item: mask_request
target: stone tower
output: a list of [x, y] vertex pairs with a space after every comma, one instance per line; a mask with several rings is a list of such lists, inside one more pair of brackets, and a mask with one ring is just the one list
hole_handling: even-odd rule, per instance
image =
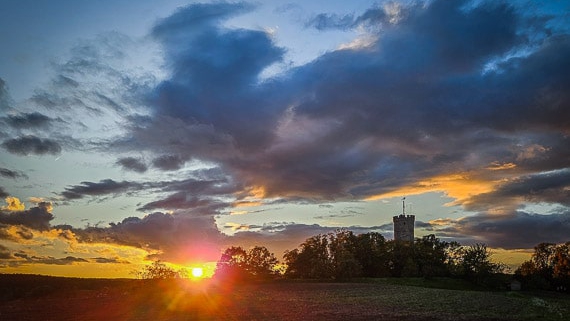
[[393, 217], [394, 231], [394, 241], [399, 241], [414, 242], [414, 229], [415, 215], [405, 215], [405, 196], [402, 200], [403, 204], [402, 210], [403, 208], [402, 214]]

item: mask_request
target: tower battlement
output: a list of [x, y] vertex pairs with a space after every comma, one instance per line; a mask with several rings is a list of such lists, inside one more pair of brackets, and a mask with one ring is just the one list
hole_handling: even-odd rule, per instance
[[393, 219], [415, 219], [415, 215], [411, 215], [402, 214], [394, 216], [393, 215]]

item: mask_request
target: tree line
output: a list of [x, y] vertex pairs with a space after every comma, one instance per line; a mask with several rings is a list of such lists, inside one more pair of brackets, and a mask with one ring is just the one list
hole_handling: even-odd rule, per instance
[[[259, 280], [269, 280], [278, 278], [299, 279], [344, 280], [355, 278], [400, 277], [443, 277], [462, 278], [477, 284], [490, 287], [504, 286], [504, 274], [509, 271], [505, 264], [491, 260], [492, 253], [485, 244], [480, 243], [465, 246], [455, 242], [442, 241], [432, 234], [416, 239], [412, 242], [404, 242], [385, 239], [380, 233], [372, 232], [357, 235], [347, 229], [339, 229], [334, 232], [316, 235], [308, 238], [296, 248], [285, 252], [282, 263], [265, 246], [255, 246], [247, 250], [237, 246], [232, 246], [224, 250], [216, 265], [215, 278], [236, 281]], [[522, 282], [524, 288], [568, 291], [570, 287], [570, 242], [562, 244], [542, 243], [536, 246], [530, 260], [523, 263], [514, 273], [514, 278]], [[184, 275], [184, 271], [174, 271], [161, 262], [155, 262], [138, 273], [139, 278], [152, 279], [178, 278]]]
[[373, 232], [357, 235], [348, 230], [340, 229], [334, 232], [316, 235], [308, 238], [295, 249], [285, 252], [283, 263], [279, 262], [265, 247], [257, 246], [247, 251], [240, 247], [231, 247], [225, 250], [217, 264], [215, 277], [229, 277], [241, 279], [262, 279], [273, 278], [277, 276], [295, 279], [318, 279], [341, 280], [359, 277], [431, 277], [442, 276], [463, 277], [478, 283], [485, 283], [494, 275], [505, 271], [505, 264], [491, 262], [491, 253], [485, 244], [462, 246], [456, 242], [445, 242], [431, 235], [418, 238], [413, 242], [402, 242], [386, 239], [379, 233]]

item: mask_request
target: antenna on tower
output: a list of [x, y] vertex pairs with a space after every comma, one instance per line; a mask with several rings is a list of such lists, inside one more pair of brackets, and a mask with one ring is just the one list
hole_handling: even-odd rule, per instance
[[407, 198], [403, 197], [402, 199], [403, 207], [402, 215], [405, 215], [405, 199]]

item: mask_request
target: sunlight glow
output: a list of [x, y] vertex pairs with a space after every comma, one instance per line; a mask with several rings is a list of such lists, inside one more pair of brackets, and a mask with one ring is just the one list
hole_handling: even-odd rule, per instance
[[196, 278], [200, 278], [203, 277], [204, 273], [203, 268], [199, 267], [195, 267], [191, 269], [191, 271], [192, 277]]

